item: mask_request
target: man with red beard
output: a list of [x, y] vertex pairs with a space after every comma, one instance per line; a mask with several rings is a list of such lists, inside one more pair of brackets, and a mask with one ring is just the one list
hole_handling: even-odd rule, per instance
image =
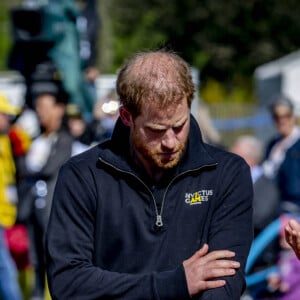
[[61, 168], [53, 199], [53, 205], [46, 238], [48, 283], [53, 299], [209, 299], [238, 300], [245, 289], [244, 269], [252, 239], [252, 184], [248, 165], [240, 157], [203, 143], [197, 122], [190, 113], [194, 89], [189, 65], [174, 52], [159, 50], [139, 53], [130, 58], [119, 71], [117, 82], [117, 92], [121, 103], [120, 114], [111, 139], [103, 142], [84, 153], [72, 158]]

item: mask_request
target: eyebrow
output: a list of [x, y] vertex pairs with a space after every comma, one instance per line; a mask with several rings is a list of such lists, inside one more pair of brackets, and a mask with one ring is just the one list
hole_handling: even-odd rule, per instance
[[150, 124], [146, 124], [145, 127], [150, 129], [163, 130], [170, 128], [175, 128], [183, 126], [188, 120], [188, 117], [184, 117], [183, 119], [179, 120], [174, 124], [171, 126], [168, 125], [154, 124], [155, 123], [151, 124], [150, 122]]

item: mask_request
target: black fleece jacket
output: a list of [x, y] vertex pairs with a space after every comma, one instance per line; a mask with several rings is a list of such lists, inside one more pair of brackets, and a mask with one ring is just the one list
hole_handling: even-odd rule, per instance
[[[106, 141], [79, 155], [71, 158], [61, 169], [56, 186], [46, 240], [47, 275], [52, 298], [64, 300], [71, 299], [128, 299], [132, 300], [169, 299], [190, 299], [182, 262], [191, 256], [207, 242], [210, 250], [227, 249], [236, 252], [236, 259], [242, 264], [235, 276], [225, 278], [227, 283], [224, 287], [205, 291], [194, 299], [239, 300], [245, 286], [244, 269], [253, 235], [252, 222], [252, 184], [248, 166], [240, 157], [203, 143], [199, 127], [195, 120], [191, 116], [191, 129], [187, 149], [174, 174], [169, 180], [155, 186], [148, 185], [136, 172], [128, 161], [128, 141], [129, 129], [118, 120], [111, 140]], [[161, 214], [162, 228], [155, 225], [157, 214]]]

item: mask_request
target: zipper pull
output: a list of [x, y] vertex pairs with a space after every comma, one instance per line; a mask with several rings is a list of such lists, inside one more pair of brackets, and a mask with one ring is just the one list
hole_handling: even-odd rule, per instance
[[162, 227], [163, 226], [162, 217], [161, 215], [157, 215], [156, 218], [156, 223], [155, 223], [157, 227]]

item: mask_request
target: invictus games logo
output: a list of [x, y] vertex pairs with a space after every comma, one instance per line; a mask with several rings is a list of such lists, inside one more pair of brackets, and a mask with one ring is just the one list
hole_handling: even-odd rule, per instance
[[204, 202], [208, 202], [211, 195], [212, 197], [213, 193], [213, 190], [202, 190], [192, 193], [186, 193], [185, 196], [185, 203], [189, 204], [190, 205], [202, 204]]

